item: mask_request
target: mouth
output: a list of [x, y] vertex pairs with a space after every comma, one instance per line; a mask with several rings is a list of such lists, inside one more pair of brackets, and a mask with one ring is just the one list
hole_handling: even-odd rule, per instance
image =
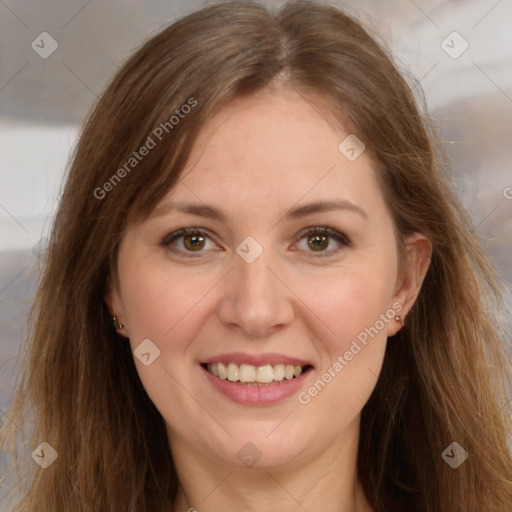
[[253, 365], [244, 363], [240, 364], [233, 362], [213, 362], [200, 364], [207, 372], [221, 380], [226, 380], [230, 382], [249, 387], [266, 387], [279, 384], [296, 379], [312, 370], [313, 366], [309, 364], [303, 365], [286, 364], [282, 363], [274, 364]]

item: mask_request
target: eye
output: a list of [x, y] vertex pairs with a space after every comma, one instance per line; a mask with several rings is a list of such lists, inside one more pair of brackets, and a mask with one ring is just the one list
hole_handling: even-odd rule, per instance
[[[307, 253], [311, 256], [328, 256], [338, 252], [345, 246], [350, 246], [351, 244], [348, 238], [342, 233], [329, 227], [313, 227], [308, 229], [300, 235], [295, 245], [300, 251]], [[161, 241], [161, 245], [167, 247], [174, 252], [185, 254], [188, 256], [198, 255], [207, 251], [214, 250], [220, 250], [219, 246], [213, 241], [209, 233], [205, 229], [192, 227], [194, 228], [182, 228], [169, 234]]]
[[218, 245], [213, 242], [207, 231], [201, 228], [182, 228], [169, 234], [161, 241], [161, 245], [165, 246], [176, 252], [200, 253], [209, 250], [217, 250], [219, 249]]
[[349, 239], [342, 233], [334, 229], [327, 227], [313, 227], [302, 233], [296, 244], [299, 250], [311, 253], [318, 253], [317, 256], [327, 256], [338, 252], [344, 246], [349, 247], [351, 244]]

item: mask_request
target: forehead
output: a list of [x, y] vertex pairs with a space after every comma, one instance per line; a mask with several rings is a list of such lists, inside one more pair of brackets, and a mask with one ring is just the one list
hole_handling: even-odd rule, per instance
[[218, 200], [226, 207], [244, 202], [247, 207], [262, 200], [267, 205], [298, 201], [307, 195], [329, 199], [340, 198], [356, 202], [367, 202], [375, 201], [380, 192], [374, 175], [372, 159], [364, 152], [352, 162], [340, 151], [339, 146], [350, 134], [329, 112], [327, 102], [288, 90], [279, 92], [264, 92], [236, 99], [226, 105], [205, 123], [191, 153], [189, 163], [182, 173], [181, 181], [169, 195], [174, 199]]

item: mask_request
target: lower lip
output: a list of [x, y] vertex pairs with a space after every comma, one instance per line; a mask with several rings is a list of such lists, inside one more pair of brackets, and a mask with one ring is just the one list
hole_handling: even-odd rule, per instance
[[248, 386], [216, 377], [201, 366], [201, 368], [210, 382], [216, 390], [234, 402], [246, 405], [261, 406], [268, 406], [279, 402], [297, 393], [304, 383], [311, 370], [311, 368], [299, 376], [289, 380], [283, 379], [282, 381], [266, 386]]

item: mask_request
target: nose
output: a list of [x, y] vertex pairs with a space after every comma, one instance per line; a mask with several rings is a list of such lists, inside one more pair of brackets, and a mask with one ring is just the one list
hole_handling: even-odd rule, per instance
[[293, 295], [278, 277], [279, 273], [276, 268], [272, 269], [268, 266], [270, 262], [265, 250], [262, 255], [252, 263], [248, 263], [236, 255], [233, 269], [226, 277], [222, 296], [218, 306], [218, 317], [225, 326], [238, 331], [243, 334], [254, 337], [266, 337], [290, 324], [294, 316], [293, 304], [292, 299]]

